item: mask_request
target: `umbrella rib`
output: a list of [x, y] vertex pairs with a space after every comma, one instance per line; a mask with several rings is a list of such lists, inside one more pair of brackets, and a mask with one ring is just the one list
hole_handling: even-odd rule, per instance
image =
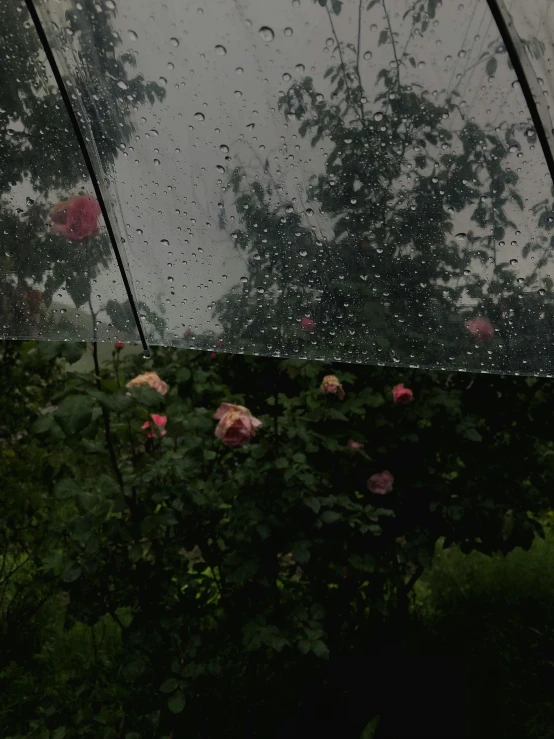
[[527, 105], [554, 185], [554, 137], [550, 120], [550, 116], [546, 108], [539, 82], [516, 29], [511, 15], [507, 9], [504, 0], [486, 0], [495, 21], [514, 69]]
[[34, 4], [34, 0], [25, 0], [27, 8], [44, 51], [66, 108], [95, 192], [112, 246], [120, 272], [145, 355], [150, 356], [150, 351], [148, 343], [140, 318], [130, 281], [125, 269], [124, 263], [108, 213], [106, 205], [83, 134], [60, 70]]

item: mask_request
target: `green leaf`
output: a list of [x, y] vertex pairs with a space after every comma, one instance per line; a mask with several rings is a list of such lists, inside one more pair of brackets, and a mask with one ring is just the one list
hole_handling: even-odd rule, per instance
[[42, 435], [47, 433], [51, 431], [57, 425], [52, 413], [48, 413], [38, 418], [32, 425], [30, 430], [37, 435]]
[[313, 510], [315, 514], [319, 513], [321, 506], [321, 504], [318, 498], [314, 497], [309, 497], [304, 499], [304, 503]]
[[179, 681], [175, 678], [172, 677], [165, 681], [160, 687], [160, 691], [163, 693], [171, 693], [175, 691], [179, 686]]
[[342, 7], [342, 0], [331, 0], [332, 9], [335, 14], [338, 15], [340, 14]]
[[488, 76], [493, 76], [495, 73], [497, 69], [498, 65], [497, 59], [495, 57], [491, 57], [487, 62], [486, 67], [486, 72]]
[[304, 564], [308, 562], [310, 558], [310, 552], [308, 548], [310, 541], [300, 541], [295, 544], [292, 549], [292, 558], [300, 564]]
[[67, 563], [63, 570], [61, 574], [61, 579], [63, 582], [70, 583], [75, 581], [81, 576], [82, 570], [80, 566], [76, 562], [72, 561]]
[[325, 510], [321, 516], [321, 520], [325, 523], [333, 523], [337, 521], [342, 518], [342, 514], [335, 511]]
[[178, 382], [184, 383], [188, 381], [191, 377], [191, 372], [188, 368], [184, 367], [179, 369], [178, 369], [176, 373], [176, 378]]
[[329, 650], [327, 646], [322, 640], [317, 640], [312, 643], [312, 651], [319, 657], [323, 659], [329, 659]]
[[75, 497], [80, 493], [80, 489], [72, 478], [63, 478], [56, 483], [54, 490], [54, 494], [55, 498], [61, 500]]
[[71, 364], [73, 364], [80, 360], [84, 353], [86, 349], [86, 343], [66, 342], [62, 342], [60, 350], [60, 355], [64, 358]]
[[147, 409], [153, 411], [161, 410], [164, 406], [164, 400], [162, 395], [152, 388], [144, 386], [142, 387], [130, 388], [131, 395], [134, 400], [141, 405], [142, 405]]
[[184, 709], [186, 701], [183, 692], [180, 690], [176, 690], [170, 697], [167, 704], [169, 709], [172, 713], [177, 714], [181, 713]]
[[383, 29], [385, 30], [382, 30], [379, 36], [378, 45], [380, 46], [385, 44], [388, 40], [389, 34], [387, 29]]
[[65, 398], [60, 405], [54, 416], [59, 425], [67, 436], [75, 435], [86, 428], [90, 423], [92, 419], [92, 402], [89, 397], [82, 395], [72, 395]]
[[65, 739], [66, 735], [66, 727], [58, 727], [54, 732], [52, 736], [52, 739]]

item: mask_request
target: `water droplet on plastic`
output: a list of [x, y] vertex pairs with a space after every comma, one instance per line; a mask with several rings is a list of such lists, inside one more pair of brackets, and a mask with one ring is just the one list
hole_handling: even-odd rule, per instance
[[458, 56], [461, 58], [463, 58], [465, 57], [467, 52], [465, 50], [461, 50], [458, 52]]
[[216, 45], [215, 48], [216, 53], [221, 56], [222, 56], [226, 55], [227, 51], [225, 47], [221, 45]]
[[510, 259], [510, 265], [512, 265], [513, 266], [518, 264], [518, 259], [514, 258], [512, 259]]
[[194, 118], [199, 121], [204, 121], [205, 119], [204, 113], [198, 112], [196, 114], [195, 112]]
[[284, 35], [287, 37], [291, 37], [293, 34], [293, 29], [290, 27], [286, 27], [284, 30]]
[[217, 171], [221, 173], [225, 173], [225, 169], [224, 167], [220, 165], [216, 165], [216, 167]]
[[466, 240], [467, 238], [467, 234], [463, 232], [462, 232], [455, 234], [455, 239], [460, 242], [462, 242]]
[[380, 112], [376, 112], [373, 117], [375, 121], [381, 121], [383, 118], [383, 114]]
[[138, 35], [132, 30], [128, 30], [128, 37], [133, 41], [137, 41], [138, 39]]
[[242, 67], [237, 67], [235, 71], [236, 74], [243, 74], [244, 71]]
[[540, 296], [544, 296], [546, 294], [546, 290], [543, 288], [542, 288], [538, 290], [538, 293]]
[[179, 47], [180, 43], [178, 39], [174, 37], [173, 36], [170, 40], [170, 43], [175, 47]]
[[372, 57], [372, 52], [370, 51], [366, 51], [363, 56], [364, 59], [366, 60], [370, 60]]
[[288, 73], [283, 73], [282, 78], [283, 80], [287, 82], [290, 81], [291, 77], [292, 76]]
[[303, 249], [299, 251], [300, 256], [302, 257], [306, 257], [308, 254], [307, 250]]
[[224, 144], [220, 145], [219, 150], [223, 153], [228, 153], [229, 151], [229, 147], [226, 145], [222, 145]]
[[300, 73], [303, 73], [305, 70], [305, 66], [302, 64], [297, 64], [295, 68], [296, 71]]
[[248, 277], [244, 276], [240, 278], [240, 282], [244, 284], [246, 284], [248, 281]]
[[259, 30], [259, 34], [262, 39], [267, 42], [271, 42], [275, 39], [275, 34], [271, 28], [267, 26], [262, 26]]
[[128, 85], [124, 82], [122, 81], [118, 81], [117, 84], [118, 87], [123, 90], [127, 90], [128, 89]]
[[526, 136], [528, 137], [532, 137], [536, 134], [535, 133], [534, 129], [527, 129], [525, 133]]

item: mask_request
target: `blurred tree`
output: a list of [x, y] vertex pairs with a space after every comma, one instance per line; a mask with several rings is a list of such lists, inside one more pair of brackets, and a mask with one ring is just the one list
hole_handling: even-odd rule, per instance
[[[24, 4], [4, 3], [0, 9], [0, 20], [4, 43], [4, 62], [0, 71], [2, 98], [0, 110], [0, 223], [4, 245], [0, 258], [0, 311], [4, 336], [36, 335], [38, 294], [29, 300], [26, 295], [33, 287], [42, 289], [46, 306], [64, 287], [78, 309], [88, 304], [94, 321], [96, 317], [90, 305], [92, 287], [99, 273], [109, 268], [116, 270], [109, 239], [105, 233], [80, 243], [69, 242], [61, 236], [50, 234], [47, 219], [51, 206], [61, 197], [69, 197], [80, 191], [92, 192], [88, 174], [70, 121], [46, 61], [36, 32]], [[165, 91], [161, 86], [131, 73], [135, 60], [131, 51], [117, 55], [116, 48], [122, 42], [110, 25], [116, 13], [114, 4], [103, 4], [99, 13], [93, 0], [70, 1], [66, 15], [66, 26], [58, 31], [60, 47], [71, 43], [79, 58], [78, 73], [73, 80], [75, 101], [82, 100], [82, 109], [75, 102], [78, 117], [90, 125], [102, 168], [107, 171], [133, 133], [133, 126], [128, 115], [130, 106], [163, 99]], [[129, 309], [116, 328], [121, 331], [134, 328]], [[48, 331], [48, 321], [42, 316], [39, 327]]]
[[[331, 30], [333, 60], [323, 76], [330, 84], [320, 90], [309, 75], [292, 84], [279, 100], [279, 108], [302, 138], [311, 136], [311, 146], [324, 152], [323, 171], [313, 176], [304, 197], [288, 199], [285, 175], [257, 155], [259, 168], [254, 181], [240, 165], [233, 172], [228, 186], [240, 226], [231, 234], [247, 265], [247, 274], [216, 306], [216, 314], [230, 340], [284, 355], [300, 352], [319, 357], [318, 344], [325, 345], [325, 355], [349, 360], [496, 369], [526, 365], [535, 372], [548, 370], [540, 318], [546, 330], [554, 328], [551, 279], [538, 280], [551, 246], [550, 236], [537, 235], [521, 248], [523, 260], [532, 252], [541, 251], [530, 273], [521, 279], [512, 262], [501, 261], [505, 235], [519, 227], [512, 220], [525, 205], [517, 189], [519, 176], [513, 159], [526, 142], [536, 143], [535, 133], [526, 125], [481, 126], [466, 114], [458, 89], [465, 72], [451, 91], [431, 92], [412, 82], [417, 64], [409, 45], [420, 44], [440, 10], [436, 0], [415, 0], [396, 30], [386, 0], [373, 0], [366, 6], [360, 2], [354, 42], [339, 39], [335, 23], [343, 4], [318, 0], [318, 9], [327, 14]], [[366, 13], [380, 11], [382, 20], [378, 46], [390, 45], [391, 54], [383, 54], [373, 101], [362, 83], [360, 38]], [[482, 347], [475, 358], [475, 341], [464, 327], [464, 319], [479, 314], [489, 317], [497, 333], [493, 353]], [[503, 51], [495, 39], [477, 61], [487, 75], [494, 75]], [[538, 228], [552, 229], [551, 204], [537, 204]], [[455, 223], [468, 222], [466, 232], [454, 235]]]

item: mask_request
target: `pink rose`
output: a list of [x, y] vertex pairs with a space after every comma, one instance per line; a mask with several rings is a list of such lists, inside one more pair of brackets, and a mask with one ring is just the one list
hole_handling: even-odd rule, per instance
[[364, 444], [351, 439], [347, 441], [347, 445], [348, 447], [355, 450], [359, 450], [364, 448]]
[[89, 237], [96, 236], [99, 232], [98, 219], [101, 214], [101, 210], [96, 198], [90, 195], [80, 195], [64, 201], [59, 201], [53, 208], [51, 212], [51, 233], [58, 234], [72, 241], [81, 241]]
[[332, 375], [328, 375], [324, 377], [320, 386], [320, 391], [325, 394], [327, 393], [336, 394], [340, 400], [343, 400], [345, 396], [345, 393], [342, 385], [336, 376]]
[[489, 319], [483, 317], [479, 317], [474, 320], [465, 322], [465, 326], [468, 332], [479, 342], [484, 343], [490, 343], [493, 339], [495, 330]]
[[151, 418], [154, 425], [151, 429], [151, 425], [149, 421], [147, 421], [142, 425], [141, 429], [149, 429], [147, 436], [149, 438], [156, 438], [159, 436], [165, 436], [167, 432], [166, 433], [165, 427], [167, 422], [167, 418], [168, 417], [156, 414], [151, 414]]
[[213, 360], [214, 359], [217, 357], [217, 353], [215, 352], [211, 352], [210, 356]]
[[307, 330], [311, 330], [315, 328], [316, 324], [314, 320], [308, 317], [304, 316], [301, 320], [301, 325], [302, 329]]
[[169, 386], [159, 377], [155, 371], [149, 371], [138, 376], [129, 381], [126, 386], [130, 388], [148, 385], [161, 394], [164, 395], [168, 392]]
[[124, 347], [124, 342], [118, 341], [115, 342], [115, 347], [118, 351], [123, 349]]
[[215, 436], [223, 442], [226, 446], [233, 447], [241, 446], [249, 442], [255, 435], [258, 428], [262, 426], [262, 422], [255, 418], [248, 409], [242, 406], [223, 402], [215, 413], [213, 417], [219, 421], [215, 431]]
[[373, 474], [367, 481], [367, 487], [372, 493], [382, 495], [391, 492], [393, 488], [394, 477], [390, 472], [386, 470], [382, 472]]
[[400, 383], [393, 387], [392, 392], [394, 404], [407, 404], [413, 400], [413, 391], [405, 387], [403, 383]]

